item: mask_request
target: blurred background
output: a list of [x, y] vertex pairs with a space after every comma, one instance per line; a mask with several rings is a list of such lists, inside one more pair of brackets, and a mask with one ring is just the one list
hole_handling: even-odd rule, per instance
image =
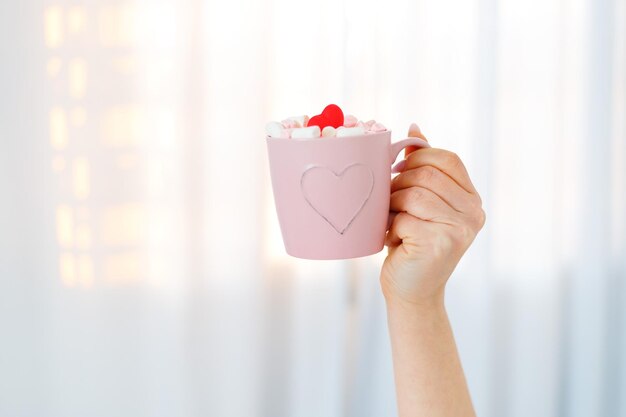
[[305, 261], [285, 255], [274, 207], [264, 140], [264, 123], [299, 114], [316, 114], [331, 101], [363, 120], [377, 119], [391, 129], [394, 141], [404, 137], [411, 121], [417, 122], [433, 145], [460, 154], [483, 198], [488, 221], [450, 280], [446, 301], [477, 412], [482, 417], [626, 416], [626, 2], [622, 0], [393, 0], [387, 1], [187, 0], [28, 0], [0, 2], [0, 416], [103, 416], [356, 417], [397, 415], [384, 304], [377, 279], [387, 249], [374, 256], [344, 261]]

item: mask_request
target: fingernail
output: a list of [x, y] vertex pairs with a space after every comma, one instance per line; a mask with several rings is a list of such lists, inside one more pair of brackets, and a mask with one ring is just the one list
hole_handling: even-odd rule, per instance
[[417, 134], [421, 133], [421, 129], [419, 127], [416, 123], [411, 123], [411, 124], [409, 128], [409, 135], [412, 133]]
[[408, 136], [415, 137], [419, 137], [425, 141], [428, 142], [428, 141], [424, 136], [419, 127], [416, 123], [412, 123], [409, 128], [409, 131]]
[[406, 159], [404, 159], [402, 160], [393, 166], [391, 172], [394, 173], [398, 173], [402, 172], [405, 167], [406, 163]]

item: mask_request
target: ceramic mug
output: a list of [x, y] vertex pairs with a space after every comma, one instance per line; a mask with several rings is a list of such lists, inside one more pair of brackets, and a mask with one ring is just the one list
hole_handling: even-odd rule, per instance
[[328, 137], [309, 139], [277, 138], [266, 136], [271, 178], [275, 204], [284, 245], [287, 253], [292, 256], [307, 259], [345, 259], [366, 256], [378, 253], [383, 249], [389, 212], [391, 179], [391, 167], [401, 150], [408, 146], [429, 147], [428, 143], [418, 138], [407, 138], [392, 144], [390, 131], [347, 137]]

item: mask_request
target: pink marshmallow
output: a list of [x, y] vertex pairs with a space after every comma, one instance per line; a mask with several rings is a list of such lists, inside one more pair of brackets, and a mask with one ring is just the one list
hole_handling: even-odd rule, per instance
[[383, 124], [376, 122], [370, 128], [371, 131], [376, 132], [380, 132], [385, 131], [387, 130], [385, 126]]
[[357, 125], [358, 120], [355, 116], [351, 115], [346, 115], [344, 118], [344, 127], [353, 127]]
[[302, 127], [298, 121], [293, 119], [286, 119], [281, 122], [284, 128], [290, 129]]

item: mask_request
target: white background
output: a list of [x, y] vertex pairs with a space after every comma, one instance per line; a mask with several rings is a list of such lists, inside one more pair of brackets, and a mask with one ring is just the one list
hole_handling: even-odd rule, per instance
[[359, 417], [396, 415], [384, 306], [377, 279], [385, 253], [349, 261], [303, 261], [285, 255], [272, 199], [263, 128], [265, 122], [299, 114], [316, 114], [331, 101], [364, 120], [376, 118], [392, 129], [394, 141], [403, 138], [411, 121], [417, 122], [433, 144], [460, 154], [484, 200], [488, 222], [450, 280], [447, 303], [476, 409], [480, 417], [626, 416], [626, 6], [623, 0], [549, 0], [337, 1], [237, 0], [39, 1], [1, 1], [0, 7], [0, 416], [96, 416]]

